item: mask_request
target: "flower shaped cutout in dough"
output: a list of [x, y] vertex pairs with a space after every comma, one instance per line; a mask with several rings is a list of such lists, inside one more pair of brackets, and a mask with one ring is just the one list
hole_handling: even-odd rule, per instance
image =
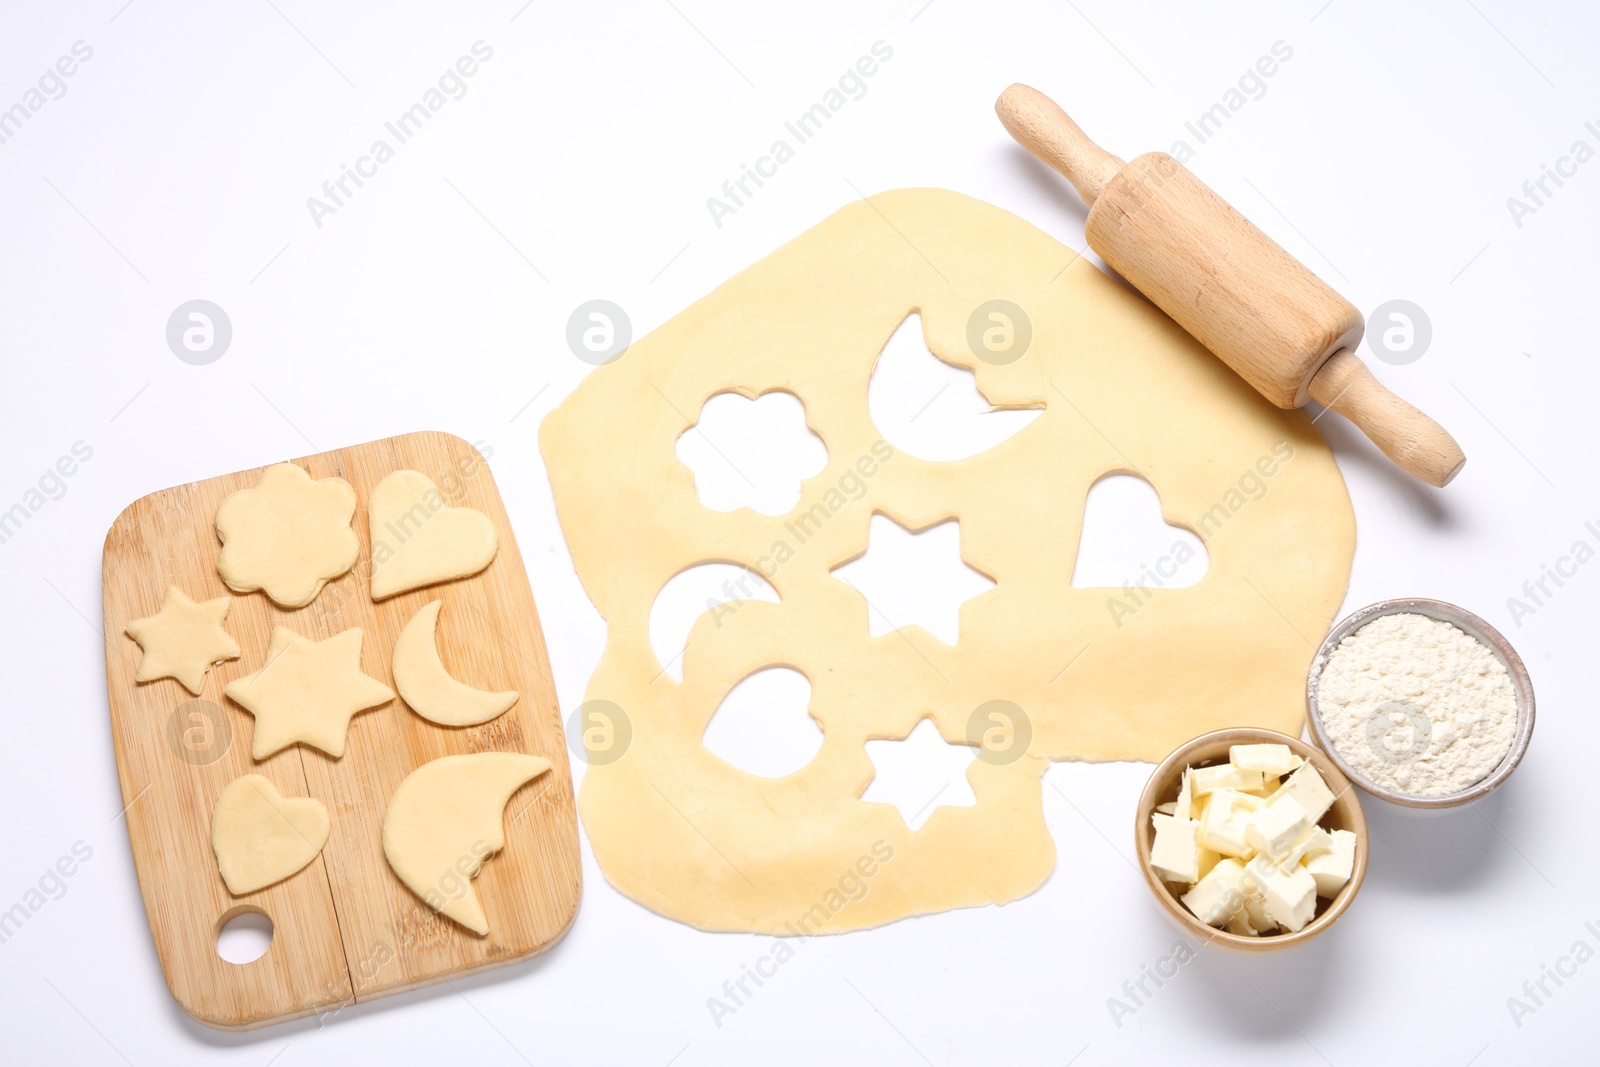
[[235, 492], [221, 501], [214, 519], [217, 536], [224, 544], [216, 567], [229, 588], [242, 594], [262, 589], [279, 607], [298, 608], [311, 603], [327, 581], [343, 574], [355, 564], [360, 545], [351, 525], [357, 498], [352, 486], [338, 477], [313, 480], [302, 468], [288, 462], [267, 468], [256, 487]]

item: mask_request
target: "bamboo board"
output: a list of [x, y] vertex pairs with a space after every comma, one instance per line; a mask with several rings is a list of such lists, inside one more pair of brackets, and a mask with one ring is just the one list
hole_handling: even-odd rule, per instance
[[[419, 432], [293, 460], [314, 478], [342, 477], [356, 489], [360, 559], [300, 610], [280, 609], [262, 593], [231, 595], [215, 569], [221, 546], [212, 526], [216, 507], [226, 495], [256, 485], [263, 467], [143, 496], [119, 515], [106, 538], [103, 560], [104, 625], [111, 726], [133, 858], [162, 969], [173, 995], [188, 1013], [211, 1027], [245, 1029], [316, 1013], [534, 956], [559, 941], [577, 914], [581, 872], [571, 774], [544, 640], [523, 562], [489, 467], [472, 445], [447, 433]], [[435, 726], [396, 700], [352, 718], [343, 759], [297, 744], [260, 762], [251, 759], [252, 716], [222, 695], [225, 684], [261, 667], [275, 625], [321, 640], [355, 625], [364, 630], [360, 670], [394, 689], [389, 657], [400, 630], [423, 605], [443, 600], [436, 640], [447, 671], [476, 688], [519, 691], [521, 697], [508, 713], [477, 727]], [[410, 771], [439, 756], [494, 750], [544, 755], [553, 768], [515, 792], [504, 811], [506, 842], [473, 883], [491, 925], [484, 939], [436, 913], [394, 876], [381, 850], [381, 824], [388, 799]], [[475, 507], [495, 523], [499, 554], [484, 572], [373, 602], [369, 582], [372, 538], [365, 507], [377, 482], [396, 469], [414, 469], [432, 477], [449, 505]], [[210, 842], [210, 813], [223, 786], [251, 771], [265, 775], [284, 796], [315, 796], [327, 806], [333, 827], [318, 859], [283, 882], [240, 897], [231, 896], [218, 873]], [[241, 645], [242, 657], [210, 668], [198, 699], [171, 678], [135, 684], [140, 648], [122, 632], [129, 621], [156, 613], [169, 583], [196, 600], [232, 596], [225, 628]], [[275, 924], [271, 945], [259, 960], [236, 966], [216, 954], [219, 927], [244, 910], [263, 913]]]

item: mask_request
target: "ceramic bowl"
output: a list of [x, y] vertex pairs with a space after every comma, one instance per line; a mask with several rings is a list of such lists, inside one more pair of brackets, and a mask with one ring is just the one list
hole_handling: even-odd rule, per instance
[[[1309, 672], [1307, 690], [1308, 720], [1312, 735], [1346, 777], [1368, 794], [1415, 812], [1435, 812], [1463, 805], [1484, 797], [1505, 782], [1520, 763], [1531, 739], [1535, 718], [1535, 701], [1531, 680], [1523, 662], [1507, 640], [1484, 620], [1460, 607], [1442, 601], [1418, 598], [1384, 600], [1358, 610], [1333, 627], [1317, 652]], [[1498, 767], [1481, 780], [1460, 792], [1439, 796], [1414, 796], [1396, 791], [1369, 780], [1347, 762], [1325, 730], [1318, 704], [1318, 682], [1329, 655], [1346, 636], [1381, 616], [1401, 613], [1419, 614], [1453, 624], [1485, 645], [1507, 667], [1518, 701], [1518, 722], [1511, 746]]]
[[[1157, 902], [1171, 919], [1200, 942], [1236, 951], [1254, 953], [1278, 951], [1310, 941], [1321, 934], [1342, 916], [1361, 887], [1367, 869], [1368, 831], [1357, 793], [1344, 773], [1324, 753], [1296, 738], [1265, 729], [1239, 728], [1212, 732], [1196, 738], [1175, 749], [1153, 772], [1138, 802], [1134, 836], [1141, 870]], [[1332, 900], [1318, 899], [1316, 916], [1298, 932], [1249, 936], [1236, 934], [1201, 923], [1178, 899], [1189, 887], [1164, 881], [1150, 863], [1154, 834], [1151, 817], [1157, 805], [1176, 799], [1184, 768], [1226, 763], [1233, 744], [1281, 743], [1315, 767], [1335, 796], [1335, 802], [1319, 823], [1325, 830], [1342, 829], [1357, 834], [1354, 863], [1350, 879]]]

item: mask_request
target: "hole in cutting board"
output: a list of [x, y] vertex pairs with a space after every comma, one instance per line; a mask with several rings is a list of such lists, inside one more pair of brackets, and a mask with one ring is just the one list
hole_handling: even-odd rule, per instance
[[877, 513], [870, 518], [868, 550], [862, 555], [832, 570], [834, 576], [855, 588], [868, 602], [868, 635], [875, 637], [908, 625], [918, 625], [944, 644], [955, 646], [959, 635], [959, 605], [993, 587], [995, 583], [961, 559], [958, 521], [950, 519], [916, 533]]
[[677, 439], [676, 457], [693, 471], [697, 495], [702, 505], [723, 513], [747, 506], [769, 517], [788, 513], [801, 498], [801, 482], [819, 473], [825, 467], [828, 453], [821, 439], [806, 425], [804, 404], [790, 392], [772, 391], [751, 400], [735, 393], [721, 393], [705, 401], [697, 422]]
[[682, 656], [688, 634], [701, 615], [709, 611], [719, 625], [736, 612], [742, 602], [758, 600], [777, 603], [780, 599], [774, 588], [754, 571], [739, 564], [717, 562], [697, 564], [681, 571], [665, 584], [652, 605], [649, 621], [651, 647], [664, 672], [680, 682], [683, 676]]
[[812, 687], [804, 675], [789, 667], [770, 667], [749, 674], [731, 689], [714, 713], [702, 738], [706, 748], [718, 757], [750, 773], [771, 778], [786, 776], [808, 765], [820, 749], [824, 738], [820, 727], [807, 711]]
[[916, 831], [942, 806], [974, 806], [976, 798], [965, 772], [976, 756], [973, 747], [946, 742], [930, 718], [923, 718], [904, 740], [869, 740], [864, 747], [877, 772], [861, 796], [862, 801], [890, 804], [897, 808], [909, 829]]
[[246, 908], [223, 920], [218, 927], [216, 947], [217, 955], [227, 962], [237, 965], [249, 964], [263, 956], [270, 946], [274, 935], [274, 924], [266, 914], [257, 909]]
[[890, 444], [916, 458], [932, 461], [953, 461], [981, 453], [1010, 438], [1043, 413], [1041, 408], [1019, 409], [995, 409], [978, 389], [974, 372], [938, 360], [925, 341], [919, 313], [913, 312], [903, 321], [885, 345], [875, 365], [868, 387], [869, 413], [875, 426]]
[[1087, 495], [1077, 558], [1072, 581], [1074, 588], [1109, 587], [1121, 588], [1127, 583], [1146, 588], [1182, 588], [1197, 584], [1206, 573], [1210, 559], [1202, 541], [1190, 529], [1169, 525], [1161, 514], [1159, 497], [1151, 483], [1136, 475], [1121, 473], [1107, 475], [1094, 482]]

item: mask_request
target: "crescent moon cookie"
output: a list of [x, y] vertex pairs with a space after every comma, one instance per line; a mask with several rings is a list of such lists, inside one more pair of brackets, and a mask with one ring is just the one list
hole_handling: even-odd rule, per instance
[[[588, 376], [544, 421], [539, 436], [562, 529], [580, 580], [606, 626], [606, 644], [584, 696], [624, 711], [632, 740], [619, 758], [589, 760], [579, 807], [595, 857], [610, 884], [643, 905], [697, 928], [782, 935], [851, 931], [939, 910], [1011, 902], [1036, 890], [1057, 862], [1042, 803], [1041, 778], [1051, 760], [1158, 760], [1188, 738], [1223, 727], [1259, 726], [1297, 735], [1303, 722], [1306, 662], [1343, 600], [1356, 539], [1353, 510], [1332, 454], [1304, 412], [1278, 410], [1154, 306], [1039, 229], [1000, 209], [949, 191], [910, 188], [854, 202], [722, 285]], [[674, 446], [710, 398], [729, 391], [750, 398], [779, 389], [794, 394], [829, 456], [785, 516], [705, 508]], [[872, 417], [868, 388], [887, 342], [917, 312], [929, 358], [970, 372], [991, 407], [1043, 410], [1016, 435], [968, 457], [935, 461], [893, 447]], [[997, 584], [959, 607], [959, 640], [949, 645], [915, 625], [872, 637], [870, 604], [833, 571], [866, 551], [872, 517], [880, 514], [910, 530], [957, 521], [961, 560]], [[1209, 567], [1198, 583], [1179, 589], [1129, 573], [1127, 586], [1073, 586], [1089, 487], [1111, 472], [1137, 473], [1156, 491], [1163, 519], [1203, 539]], [[702, 737], [725, 696], [744, 678], [773, 665], [805, 673], [824, 742], [809, 764], [779, 779], [755, 776], [708, 751]], [[973, 806], [941, 806], [914, 832], [894, 807], [861, 799], [874, 774], [866, 742], [906, 736], [927, 716], [947, 741], [971, 737]], [[688, 633], [681, 682], [663, 674], [648, 632], [653, 602], [673, 576], [707, 561], [744, 565], [767, 579], [781, 600], [704, 613]], [[998, 700], [1016, 709], [1015, 743], [990, 748], [980, 716]], [[1065, 855], [1071, 877], [1095, 860]], [[1016, 348], [994, 348], [996, 324]]]
[[236, 491], [220, 502], [215, 517], [216, 534], [223, 544], [216, 568], [228, 587], [239, 594], [262, 590], [280, 607], [299, 608], [312, 602], [327, 581], [346, 573], [356, 562], [360, 545], [351, 525], [357, 502], [354, 489], [341, 478], [312, 479], [304, 470], [291, 462], [268, 467], [254, 488]]
[[485, 858], [504, 847], [503, 809], [515, 790], [552, 768], [549, 759], [520, 753], [486, 752], [442, 757], [422, 765], [402, 781], [391, 798], [383, 821], [382, 840], [385, 856], [399, 879], [431, 908], [483, 937], [489, 932], [488, 921], [471, 883], [481, 870]]
[[469, 507], [451, 507], [430, 477], [410, 469], [391, 472], [374, 488], [368, 507], [372, 552], [371, 596], [374, 601], [425, 586], [470, 576], [486, 568], [496, 556], [498, 543], [494, 525], [483, 513]]
[[394, 646], [392, 672], [396, 687], [405, 703], [422, 717], [440, 725], [461, 727], [481, 724], [493, 720], [513, 706], [520, 695], [515, 691], [491, 692], [477, 689], [458, 681], [446, 672], [435, 643], [435, 631], [442, 603], [436, 600], [424, 606], [403, 628]]

